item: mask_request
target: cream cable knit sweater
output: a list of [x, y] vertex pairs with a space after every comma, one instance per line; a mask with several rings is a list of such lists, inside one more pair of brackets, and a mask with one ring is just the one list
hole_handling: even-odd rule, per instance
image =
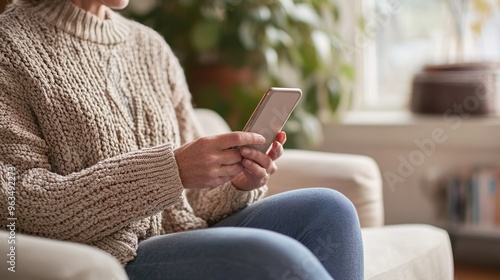
[[186, 190], [182, 186], [173, 152], [174, 148], [198, 137], [188, 90], [181, 67], [172, 52], [160, 36], [149, 29], [108, 10], [106, 20], [100, 19], [66, 1], [42, 1], [36, 5], [24, 0], [12, 5], [0, 17], [0, 211], [0, 226], [4, 229], [10, 214], [7, 210], [8, 193], [7, 175], [12, 166], [16, 168], [15, 213], [17, 231], [50, 238], [84, 243], [103, 249], [118, 258], [123, 265], [134, 258], [139, 241], [159, 234], [202, 228], [259, 199], [264, 195], [266, 187], [249, 192], [238, 191], [229, 183], [212, 189]]

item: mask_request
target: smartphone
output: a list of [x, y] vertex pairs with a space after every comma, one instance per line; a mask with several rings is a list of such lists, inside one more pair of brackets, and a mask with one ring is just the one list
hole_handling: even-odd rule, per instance
[[266, 141], [264, 145], [250, 145], [248, 146], [261, 151], [267, 153], [276, 137], [283, 127], [298, 103], [302, 95], [302, 91], [297, 88], [285, 88], [271, 87], [262, 98], [242, 131], [257, 133], [265, 137]]

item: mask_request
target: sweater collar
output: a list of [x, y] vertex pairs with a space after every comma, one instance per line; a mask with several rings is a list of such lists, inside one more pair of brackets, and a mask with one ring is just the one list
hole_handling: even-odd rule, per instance
[[33, 4], [29, 1], [25, 0], [20, 0], [16, 4], [30, 10], [31, 13], [41, 17], [46, 21], [60, 29], [76, 37], [97, 43], [106, 44], [116, 44], [124, 41], [127, 37], [130, 31], [127, 20], [117, 13], [106, 7], [106, 19], [102, 19], [93, 14], [78, 7], [68, 0], [53, 0], [41, 1], [37, 4]]

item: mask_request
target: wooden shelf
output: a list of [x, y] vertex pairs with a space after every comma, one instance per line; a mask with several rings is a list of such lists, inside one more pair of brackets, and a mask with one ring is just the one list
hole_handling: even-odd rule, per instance
[[453, 235], [459, 237], [482, 238], [487, 238], [500, 239], [500, 227], [488, 227], [484, 226], [466, 225], [456, 225], [450, 226], [449, 224], [446, 228], [450, 235]]
[[468, 225], [451, 225], [449, 224], [444, 227], [449, 233], [455, 261], [458, 262], [480, 265], [486, 265], [500, 267], [500, 227], [491, 227]]

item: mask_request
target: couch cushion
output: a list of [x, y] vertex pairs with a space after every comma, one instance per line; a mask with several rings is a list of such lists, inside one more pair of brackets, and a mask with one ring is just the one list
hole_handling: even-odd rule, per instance
[[[16, 252], [11, 254], [15, 254], [15, 258], [11, 264], [8, 263], [9, 259], [10, 246], [7, 241], [11, 233], [0, 230], [0, 260], [2, 264], [0, 271], [0, 279], [23, 280], [107, 280], [124, 280], [128, 279], [124, 269], [116, 259], [109, 254], [99, 249], [84, 245], [75, 243], [59, 241], [21, 234], [12, 234], [15, 238]], [[7, 267], [11, 265], [15, 265], [15, 272], [8, 271]]]
[[365, 279], [373, 280], [378, 279], [390, 280], [391, 279], [404, 279], [408, 280], [419, 279], [438, 279], [449, 280], [453, 279], [453, 259], [450, 241], [447, 231], [428, 225], [397, 225], [362, 229], [365, 258]]

